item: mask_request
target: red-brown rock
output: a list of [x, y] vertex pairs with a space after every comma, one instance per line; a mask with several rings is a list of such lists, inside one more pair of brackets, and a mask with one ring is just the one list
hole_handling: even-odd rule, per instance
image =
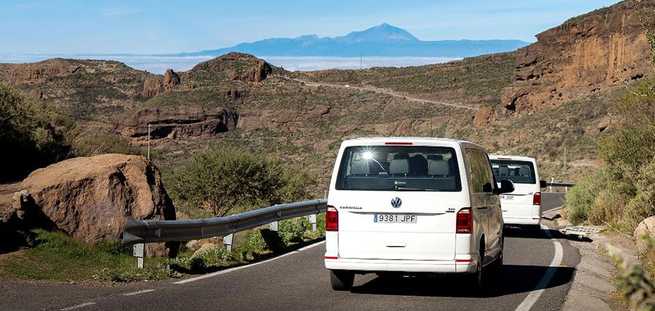
[[655, 1], [651, 0], [627, 1], [574, 18], [561, 25], [537, 35], [538, 42], [516, 51], [516, 68], [512, 84], [503, 90], [502, 103], [511, 112], [520, 112], [538, 110], [545, 106], [558, 105], [580, 96], [588, 95], [598, 90], [621, 85], [629, 81], [643, 77], [652, 71], [650, 47], [642, 20], [643, 14], [655, 11]]
[[22, 182], [21, 188], [26, 191], [30, 202], [20, 204], [32, 204], [44, 214], [55, 228], [78, 240], [94, 243], [104, 240], [116, 240], [120, 238], [125, 223], [128, 217], [139, 219], [175, 219], [175, 209], [162, 184], [159, 170], [142, 156], [115, 154], [107, 154], [97, 156], [75, 158], [63, 161], [35, 171]]

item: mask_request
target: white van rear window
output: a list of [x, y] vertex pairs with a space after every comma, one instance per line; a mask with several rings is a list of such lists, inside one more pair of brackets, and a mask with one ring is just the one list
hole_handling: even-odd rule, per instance
[[497, 181], [506, 180], [510, 180], [514, 183], [525, 184], [535, 184], [536, 182], [533, 163], [528, 161], [500, 160], [491, 160], [493, 171]]
[[399, 191], [443, 191], [454, 192], [461, 191], [461, 184], [456, 154], [454, 148], [442, 147], [410, 146], [358, 146], [346, 148], [341, 161], [336, 186], [337, 190]]

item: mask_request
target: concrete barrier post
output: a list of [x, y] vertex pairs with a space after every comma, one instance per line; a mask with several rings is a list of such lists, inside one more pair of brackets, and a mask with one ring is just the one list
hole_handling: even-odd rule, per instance
[[232, 251], [233, 239], [233, 234], [230, 234], [223, 237], [223, 243], [226, 248], [227, 251], [230, 252]]
[[316, 214], [312, 214], [307, 216], [308, 220], [310, 223], [312, 227], [312, 232], [316, 232], [317, 228], [317, 216]]
[[142, 269], [143, 269], [144, 265], [144, 252], [145, 246], [143, 243], [133, 244], [133, 256], [137, 258], [137, 268]]
[[277, 232], [278, 230], [278, 221], [275, 221], [270, 223], [269, 228], [272, 232], [273, 231]]

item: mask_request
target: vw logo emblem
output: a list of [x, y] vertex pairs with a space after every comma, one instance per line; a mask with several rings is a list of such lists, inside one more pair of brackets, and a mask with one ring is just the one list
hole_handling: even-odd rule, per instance
[[398, 197], [396, 197], [392, 199], [391, 202], [392, 207], [397, 208], [399, 208], [401, 206], [402, 202], [400, 198]]

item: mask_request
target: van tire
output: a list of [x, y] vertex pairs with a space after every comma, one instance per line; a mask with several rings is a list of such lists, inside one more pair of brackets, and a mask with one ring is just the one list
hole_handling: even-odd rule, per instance
[[480, 253], [480, 258], [478, 262], [476, 272], [470, 277], [472, 278], [471, 282], [476, 293], [481, 297], [485, 297], [487, 293], [489, 282], [489, 271], [490, 266], [484, 267], [483, 263], [484, 255], [484, 246], [481, 246]]
[[351, 289], [353, 285], [354, 281], [354, 273], [349, 271], [335, 270], [330, 270], [330, 281], [332, 289], [338, 291], [347, 291]]

